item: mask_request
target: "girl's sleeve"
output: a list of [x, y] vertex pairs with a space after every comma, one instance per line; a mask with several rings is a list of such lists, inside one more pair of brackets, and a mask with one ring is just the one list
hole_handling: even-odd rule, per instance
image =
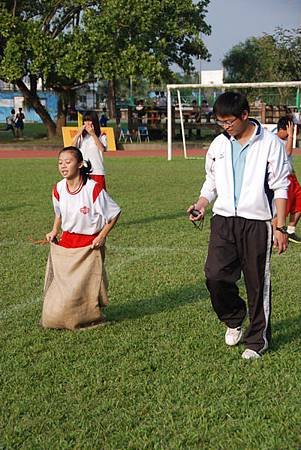
[[59, 217], [61, 216], [60, 203], [60, 197], [57, 189], [57, 185], [56, 184], [53, 188], [52, 193], [52, 198], [55, 215]]
[[102, 189], [99, 194], [95, 199], [94, 204], [95, 209], [103, 218], [106, 224], [107, 223], [108, 223], [119, 214], [121, 210], [117, 203], [114, 201], [104, 189]]
[[289, 174], [288, 161], [284, 146], [279, 139], [275, 138], [271, 145], [268, 164], [268, 182], [270, 189], [274, 190], [274, 198], [287, 198], [287, 192], [289, 184], [288, 176]]
[[106, 134], [102, 134], [100, 137], [100, 141], [102, 145], [103, 145], [106, 150], [107, 146], [107, 138]]

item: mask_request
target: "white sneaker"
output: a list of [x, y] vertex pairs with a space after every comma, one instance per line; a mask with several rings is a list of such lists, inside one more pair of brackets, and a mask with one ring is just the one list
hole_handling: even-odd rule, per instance
[[242, 337], [243, 333], [242, 327], [233, 328], [229, 328], [228, 326], [225, 336], [225, 340], [226, 344], [230, 346], [234, 346], [238, 344], [240, 341]]
[[250, 349], [246, 349], [242, 354], [242, 358], [245, 359], [256, 359], [261, 358], [261, 355], [255, 351]]

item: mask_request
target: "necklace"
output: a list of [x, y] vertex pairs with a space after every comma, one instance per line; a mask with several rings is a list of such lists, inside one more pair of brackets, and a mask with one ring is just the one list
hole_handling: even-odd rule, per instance
[[71, 191], [69, 188], [68, 183], [68, 181], [66, 184], [67, 188], [67, 192], [72, 195], [74, 195], [78, 193], [79, 193], [82, 188], [83, 184], [83, 181], [81, 177], [80, 180], [80, 181], [77, 187]]

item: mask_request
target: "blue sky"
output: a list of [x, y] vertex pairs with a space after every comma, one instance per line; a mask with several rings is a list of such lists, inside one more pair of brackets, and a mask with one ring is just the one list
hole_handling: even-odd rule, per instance
[[[212, 32], [210, 36], [203, 36], [204, 41], [209, 51], [212, 55], [210, 63], [201, 62], [201, 70], [214, 70], [222, 68], [222, 60], [226, 52], [230, 50], [234, 45], [244, 41], [249, 37], [254, 36], [261, 36], [264, 32], [268, 33], [272, 33], [278, 26], [289, 29], [301, 27], [301, 0], [211, 0], [208, 6], [208, 13], [206, 16], [206, 21], [212, 28]], [[198, 62], [196, 66], [199, 71]]]

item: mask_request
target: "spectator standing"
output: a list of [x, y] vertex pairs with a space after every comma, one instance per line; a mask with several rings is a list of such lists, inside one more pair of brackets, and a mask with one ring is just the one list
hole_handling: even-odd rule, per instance
[[14, 137], [16, 136], [15, 129], [15, 109], [11, 109], [10, 115], [6, 117], [6, 127], [5, 131], [7, 131], [11, 130], [12, 132]]
[[102, 142], [99, 120], [95, 111], [88, 111], [83, 116], [83, 126], [78, 131], [73, 140], [72, 145], [79, 148], [83, 155], [84, 160], [90, 160], [92, 167], [92, 172], [90, 176], [93, 180], [101, 184], [102, 188], [106, 189], [105, 177], [105, 173], [103, 153], [106, 149]]
[[108, 120], [109, 120], [106, 113], [106, 108], [103, 108], [103, 110], [102, 114], [100, 118], [100, 126], [103, 127], [107, 127]]
[[18, 138], [22, 138], [23, 137], [24, 127], [24, 122], [25, 116], [23, 112], [21, 106], [18, 110], [18, 112], [15, 117], [15, 120], [16, 134]]

